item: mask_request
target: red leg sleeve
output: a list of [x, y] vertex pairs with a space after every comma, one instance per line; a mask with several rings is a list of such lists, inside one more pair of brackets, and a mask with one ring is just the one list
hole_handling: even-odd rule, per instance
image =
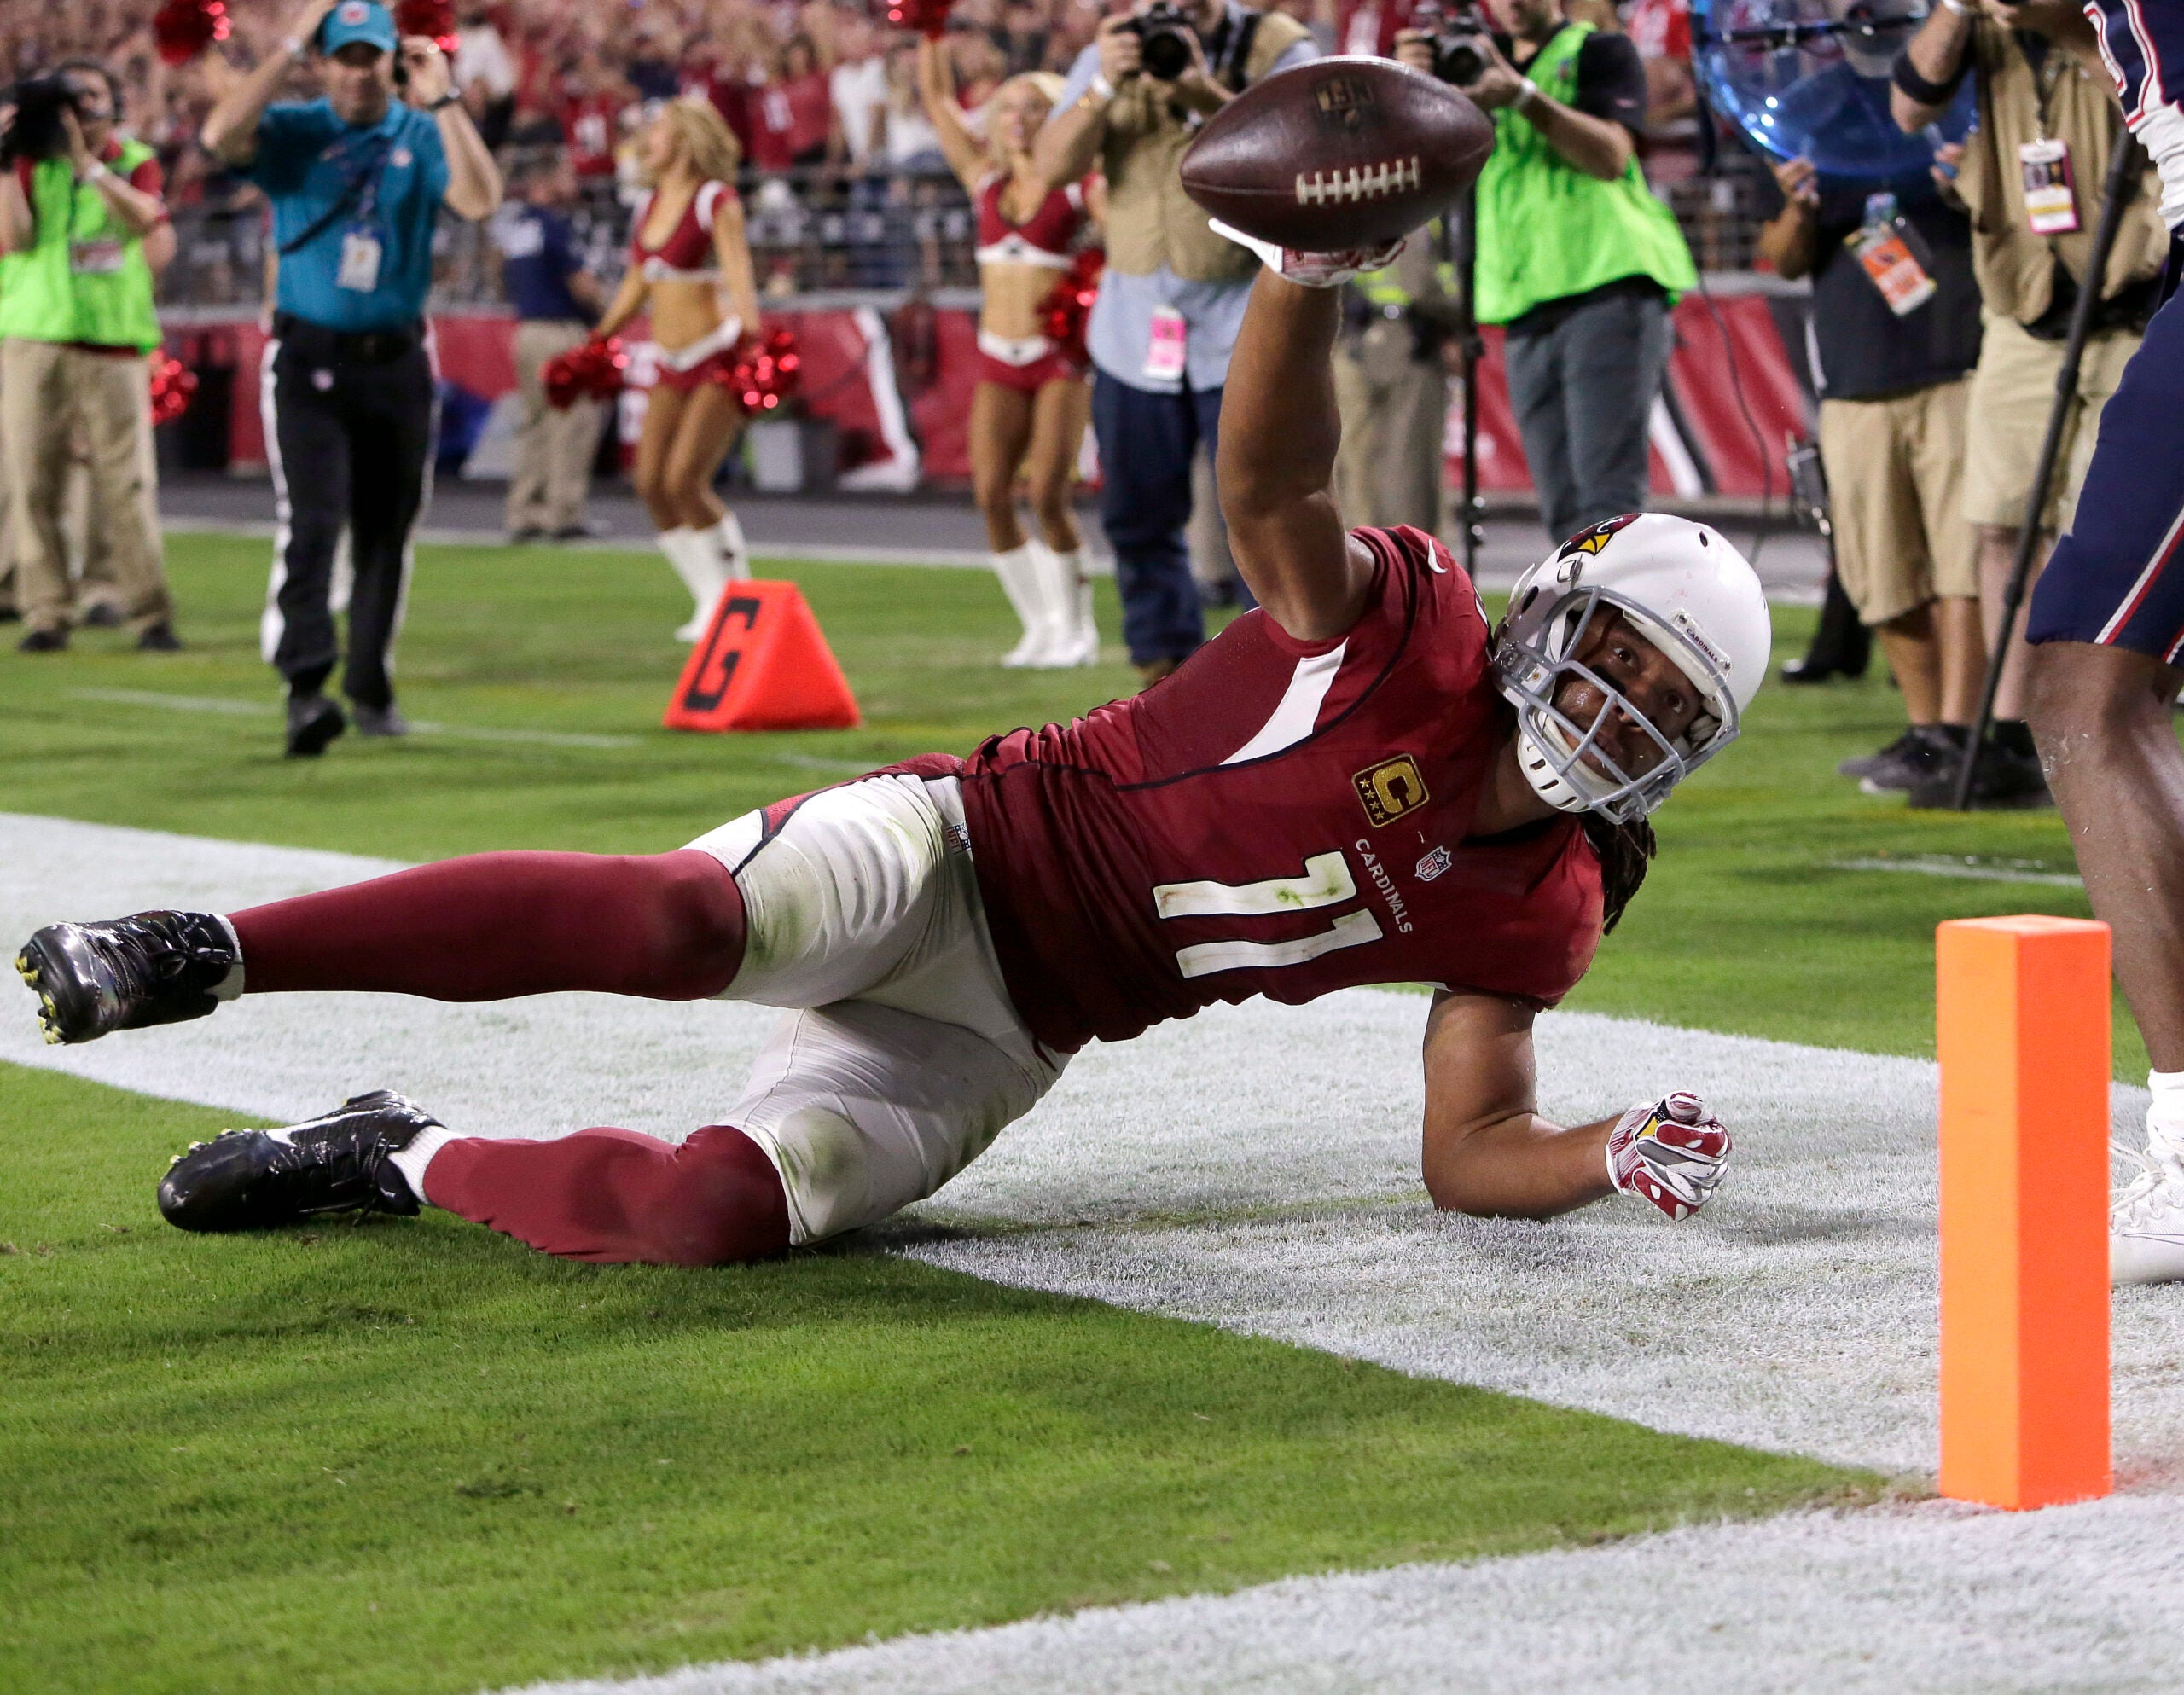
[[427, 1167], [426, 1197], [433, 1204], [502, 1232], [550, 1254], [601, 1263], [637, 1262], [700, 1267], [751, 1260], [782, 1251], [790, 1245], [787, 1201], [776, 1170], [758, 1144], [733, 1127], [702, 1128], [681, 1146], [620, 1129], [590, 1129], [554, 1141], [462, 1138], [445, 1143]]
[[242, 950], [247, 992], [375, 990], [465, 1002], [560, 990], [588, 990], [668, 1000], [708, 998], [726, 989], [741, 965], [745, 939], [744, 902], [730, 873], [707, 852], [688, 850], [646, 857], [510, 851], [455, 859], [232, 914]]

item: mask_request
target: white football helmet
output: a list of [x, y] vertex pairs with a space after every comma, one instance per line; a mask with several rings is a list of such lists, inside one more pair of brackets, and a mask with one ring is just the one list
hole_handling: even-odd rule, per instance
[[[1597, 811], [1618, 823], [1632, 822], [1656, 808], [1682, 779], [1732, 740], [1765, 674], [1770, 656], [1771, 628], [1763, 589], [1751, 565], [1719, 533], [1704, 524], [1664, 514], [1636, 514], [1610, 519], [1581, 531], [1519, 578], [1495, 640], [1493, 659], [1501, 690], [1518, 708], [1518, 754], [1526, 778], [1542, 798], [1565, 812]], [[1577, 659], [1588, 627], [1604, 605], [1615, 608], [1643, 638], [1679, 668], [1700, 694], [1700, 713], [1684, 734], [1671, 740], [1607, 680]], [[1663, 757], [1642, 774], [1625, 773], [1599, 739], [1600, 727], [1617, 711], [1651, 737]], [[1556, 696], [1565, 678], [1589, 682], [1606, 702], [1591, 725], [1579, 725], [1556, 706]]]

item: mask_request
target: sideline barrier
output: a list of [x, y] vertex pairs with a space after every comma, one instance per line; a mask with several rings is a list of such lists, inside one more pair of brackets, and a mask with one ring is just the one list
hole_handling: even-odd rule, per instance
[[2107, 1232], [2111, 987], [2109, 928], [2096, 921], [2032, 915], [1943, 922], [1937, 931], [1937, 1052], [1940, 1063], [1940, 1494], [2013, 1510], [2106, 1496], [2111, 1489], [2109, 1247]]
[[747, 581], [732, 584], [718, 603], [705, 636], [695, 644], [662, 721], [670, 729], [710, 732], [857, 728], [862, 721], [852, 692], [798, 584], [784, 581]]

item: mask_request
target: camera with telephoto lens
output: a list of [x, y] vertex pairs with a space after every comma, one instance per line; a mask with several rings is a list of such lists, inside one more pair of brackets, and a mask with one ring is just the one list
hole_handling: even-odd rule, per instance
[[0, 133], [0, 168], [13, 167], [18, 161], [40, 162], [63, 155], [69, 148], [61, 113], [78, 108], [77, 96], [62, 76], [49, 75], [25, 79], [13, 90], [14, 116], [4, 133]]
[[1411, 26], [1429, 35], [1435, 77], [1441, 81], [1461, 88], [1475, 83], [1492, 61], [1491, 32], [1486, 20], [1471, 0], [1456, 0], [1456, 3], [1443, 4], [1428, 0], [1414, 9]]
[[1141, 38], [1141, 65], [1146, 74], [1158, 80], [1173, 82], [1192, 66], [1197, 32], [1184, 11], [1169, 0], [1159, 1], [1125, 26]]

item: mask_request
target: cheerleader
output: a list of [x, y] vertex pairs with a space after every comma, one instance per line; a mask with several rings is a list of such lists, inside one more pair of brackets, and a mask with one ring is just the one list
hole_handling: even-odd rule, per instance
[[[933, 40], [919, 44], [920, 91], [946, 160], [974, 200], [982, 301], [978, 340], [979, 374], [973, 398], [968, 441], [978, 502], [986, 523], [996, 574], [1023, 624], [1023, 637], [1002, 664], [1041, 669], [1089, 665], [1098, 659], [1098, 636], [1071, 498], [1075, 468], [1090, 411], [1085, 370], [1043, 332], [1043, 306], [1074, 263], [1072, 248], [1091, 218], [1083, 184], [1048, 190], [1031, 167], [1031, 144], [1063, 86], [1061, 78], [1030, 73], [1004, 81], [982, 108], [987, 138], [981, 143], [967, 125]], [[1018, 518], [1015, 489], [1022, 474], [1040, 534], [1027, 538]]]
[[741, 403], [723, 380], [740, 338], [762, 329], [742, 208], [732, 183], [740, 156], [736, 141], [710, 102], [679, 98], [664, 103], [642, 139], [641, 160], [649, 190], [635, 211], [628, 272], [594, 334], [611, 337], [642, 311], [648, 313], [659, 357], [635, 460], [635, 484], [659, 533], [658, 544], [694, 596], [694, 615], [676, 634], [686, 642], [701, 637], [726, 583], [750, 576], [741, 524], [712, 491], [713, 476], [743, 427]]

